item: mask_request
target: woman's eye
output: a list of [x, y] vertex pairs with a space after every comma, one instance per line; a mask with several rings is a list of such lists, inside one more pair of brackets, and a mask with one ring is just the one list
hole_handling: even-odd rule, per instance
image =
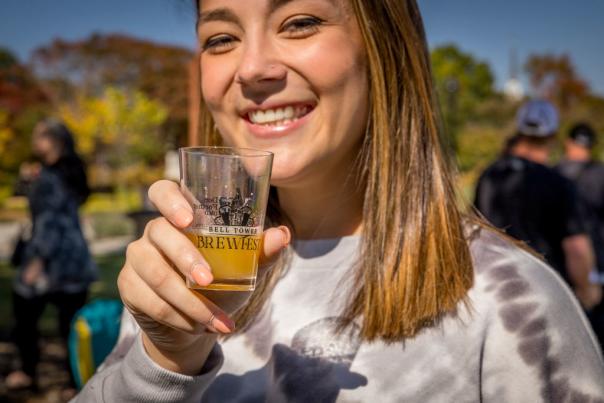
[[306, 17], [296, 18], [288, 20], [282, 27], [281, 31], [286, 33], [294, 37], [305, 37], [318, 31], [320, 25], [324, 22], [320, 19], [315, 17], [307, 16]]
[[210, 38], [204, 43], [202, 47], [202, 51], [208, 51], [211, 53], [221, 53], [225, 52], [229, 50], [233, 47], [235, 42], [234, 38], [228, 35], [217, 35], [219, 36], [214, 36]]

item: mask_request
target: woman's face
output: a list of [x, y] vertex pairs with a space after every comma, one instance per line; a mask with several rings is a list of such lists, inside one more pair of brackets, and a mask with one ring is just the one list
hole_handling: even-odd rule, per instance
[[49, 136], [45, 134], [45, 127], [41, 124], [37, 124], [33, 131], [32, 138], [32, 148], [34, 155], [40, 158], [44, 161], [46, 157], [57, 152], [57, 145]]
[[202, 51], [200, 59], [202, 95], [226, 144], [272, 151], [275, 155], [272, 178], [275, 185], [288, 186], [304, 183], [316, 177], [349, 168], [358, 151], [365, 128], [368, 114], [368, 80], [362, 38], [352, 9], [347, 0], [202, 0], [200, 5], [199, 34]]

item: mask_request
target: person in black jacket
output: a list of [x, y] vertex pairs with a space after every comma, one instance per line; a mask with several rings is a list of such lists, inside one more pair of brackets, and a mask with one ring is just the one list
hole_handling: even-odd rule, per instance
[[85, 304], [89, 286], [96, 278], [96, 269], [80, 226], [78, 207], [90, 196], [84, 163], [76, 153], [73, 137], [64, 124], [54, 119], [47, 119], [37, 124], [34, 130], [32, 143], [33, 151], [41, 163], [41, 168], [28, 187], [28, 196], [32, 225], [32, 237], [25, 247], [13, 286], [13, 309], [15, 322], [14, 335], [22, 367], [6, 376], [6, 384], [9, 389], [36, 386], [36, 366], [39, 360], [38, 334], [38, 322], [47, 303], [55, 305], [58, 311], [60, 336], [67, 342], [71, 321], [76, 311]]
[[[596, 268], [592, 272], [592, 282], [599, 284], [604, 284], [604, 164], [592, 160], [592, 150], [596, 143], [596, 134], [592, 127], [585, 123], [578, 123], [572, 127], [564, 144], [565, 153], [564, 158], [556, 167], [557, 171], [570, 180], [575, 184], [580, 197], [586, 209], [588, 216], [587, 224], [594, 249], [596, 261]], [[604, 346], [604, 304], [600, 303], [588, 315], [601, 346]]]

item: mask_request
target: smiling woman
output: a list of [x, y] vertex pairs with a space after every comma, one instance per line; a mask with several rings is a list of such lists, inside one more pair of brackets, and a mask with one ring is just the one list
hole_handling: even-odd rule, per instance
[[118, 283], [127, 310], [123, 322], [129, 325], [107, 363], [80, 395], [81, 402], [96, 398], [114, 401], [266, 401], [519, 402], [556, 401], [575, 396], [604, 400], [602, 359], [583, 315], [568, 289], [547, 266], [471, 215], [464, 216], [456, 204], [452, 166], [441, 143], [422, 22], [415, 0], [202, 0], [198, 2], [203, 143], [268, 150], [275, 154], [263, 244], [264, 262], [255, 292], [192, 292], [184, 286], [183, 275], [203, 286], [212, 282], [212, 269], [181, 232], [193, 219], [188, 203], [175, 184], [163, 180], [153, 185], [149, 195], [164, 217], [151, 222], [142, 238], [131, 244]]
[[[352, 10], [345, 2], [315, 1], [266, 2], [265, 8], [253, 2], [242, 2], [221, 8], [219, 2], [203, 1], [200, 12], [199, 34], [201, 49], [200, 63], [202, 92], [208, 112], [201, 120], [217, 126], [215, 137], [229, 145], [265, 149], [275, 153], [272, 181], [276, 186], [299, 187], [302, 182], [315, 181], [327, 171], [342, 179], [347, 176], [364, 134], [367, 117], [367, 68], [362, 36]], [[335, 183], [331, 178], [327, 182]]]

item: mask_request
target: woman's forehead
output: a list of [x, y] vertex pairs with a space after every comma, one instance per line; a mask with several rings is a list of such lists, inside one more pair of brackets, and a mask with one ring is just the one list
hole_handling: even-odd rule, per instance
[[[247, 5], [255, 4], [257, 6], [262, 6], [272, 11], [280, 8], [292, 3], [317, 2], [324, 2], [329, 3], [335, 6], [346, 6], [350, 4], [350, 0], [244, 0]], [[204, 8], [225, 7], [233, 6], [242, 1], [243, 0], [197, 0], [197, 4], [200, 11]]]
[[241, 25], [243, 20], [255, 20], [268, 18], [279, 11], [285, 8], [297, 14], [303, 14], [308, 13], [312, 15], [319, 10], [323, 10], [318, 13], [328, 12], [331, 17], [329, 18], [344, 21], [356, 20], [352, 5], [352, 0], [239, 0], [198, 0], [197, 7], [198, 14], [197, 19], [197, 29], [201, 28], [207, 23], [213, 21], [221, 21]]

